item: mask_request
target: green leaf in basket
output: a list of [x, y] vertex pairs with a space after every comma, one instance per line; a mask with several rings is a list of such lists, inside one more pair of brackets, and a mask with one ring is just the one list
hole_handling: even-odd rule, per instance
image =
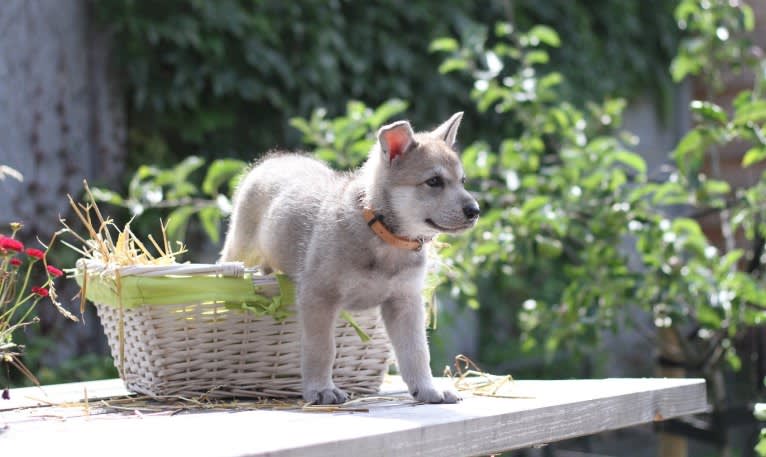
[[267, 316], [266, 307], [264, 302], [256, 301], [249, 301], [251, 302], [235, 303], [226, 303], [226, 308], [234, 310], [242, 310], [250, 312], [259, 317]]
[[283, 298], [280, 296], [271, 298], [269, 305], [266, 309], [267, 314], [273, 317], [276, 321], [281, 321], [289, 317], [294, 313], [290, 310], [289, 305], [285, 304]]
[[282, 274], [277, 274], [276, 276], [278, 283], [280, 291], [281, 303], [285, 306], [291, 306], [295, 304], [295, 298], [296, 294], [295, 289], [295, 285], [286, 275]]
[[259, 317], [263, 317], [267, 316], [272, 317], [275, 321], [280, 322], [293, 315], [293, 313], [288, 306], [283, 304], [280, 296], [270, 298], [258, 295], [253, 295], [248, 301], [239, 303], [225, 303], [228, 309], [248, 311]]
[[341, 310], [340, 317], [345, 320], [348, 324], [352, 326], [360, 338], [362, 342], [367, 342], [370, 340], [370, 336], [358, 325], [351, 314], [345, 310]]

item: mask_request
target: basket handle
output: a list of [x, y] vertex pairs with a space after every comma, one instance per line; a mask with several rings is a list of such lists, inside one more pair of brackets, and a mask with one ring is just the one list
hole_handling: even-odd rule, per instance
[[[136, 265], [119, 267], [120, 276], [128, 276], [135, 275], [139, 276], [192, 275], [219, 275], [227, 277], [242, 277], [247, 273], [253, 273], [259, 271], [256, 269], [246, 268], [242, 262], [224, 262], [213, 264], [190, 264], [154, 265]], [[90, 272], [100, 272], [104, 271], [105, 267], [101, 262], [88, 262], [87, 260], [81, 259], [78, 263], [78, 268], [86, 268]]]

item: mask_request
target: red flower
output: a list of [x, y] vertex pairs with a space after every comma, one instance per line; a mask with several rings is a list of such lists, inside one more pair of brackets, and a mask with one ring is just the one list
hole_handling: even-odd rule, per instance
[[28, 248], [25, 252], [28, 256], [41, 260], [45, 257], [45, 253], [41, 250], [32, 248]]
[[32, 292], [37, 295], [41, 297], [48, 297], [49, 295], [49, 290], [43, 287], [32, 287]]
[[21, 252], [24, 248], [23, 244], [19, 241], [12, 238], [7, 237], [3, 236], [0, 236], [0, 248], [10, 250]]
[[51, 265], [47, 265], [47, 270], [49, 274], [55, 277], [60, 277], [64, 274], [63, 271]]
[[21, 266], [22, 262], [20, 259], [16, 258], [12, 258], [9, 263], [13, 266], [16, 267], [17, 267]]

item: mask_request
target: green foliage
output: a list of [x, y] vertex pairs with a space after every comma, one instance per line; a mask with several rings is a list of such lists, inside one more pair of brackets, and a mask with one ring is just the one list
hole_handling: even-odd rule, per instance
[[[321, 107], [330, 117], [341, 115], [349, 98], [375, 107], [390, 99], [411, 100], [407, 115], [414, 124], [425, 126], [471, 104], [466, 88], [468, 80], [464, 75], [439, 73], [462, 60], [443, 61], [428, 49], [447, 51], [458, 46], [454, 38], [435, 39], [455, 32], [466, 40], [501, 17], [511, 17], [524, 28], [535, 26], [531, 38], [552, 45], [550, 31], [557, 30], [564, 45], [545, 60], [546, 71], [556, 71], [566, 76], [566, 95], [580, 103], [618, 93], [633, 96], [649, 90], [667, 101], [668, 64], [677, 40], [670, 13], [677, 0], [617, 1], [563, 0], [506, 2], [495, 0], [469, 2], [450, 0], [358, 2], [346, 0], [303, 2], [268, 0], [167, 0], [160, 2], [113, 0], [93, 3], [98, 20], [112, 33], [115, 69], [127, 91], [129, 166], [133, 171], [146, 162], [167, 167], [192, 154], [208, 160], [225, 156], [249, 160], [274, 147], [291, 148], [299, 146], [301, 135], [289, 127], [289, 118], [308, 115]], [[490, 139], [506, 136], [505, 123], [468, 109], [462, 125], [478, 137]], [[543, 54], [530, 54], [529, 59], [541, 59]]]
[[247, 167], [245, 162], [233, 159], [221, 159], [213, 161], [205, 171], [201, 184], [196, 184], [195, 174], [205, 163], [201, 157], [191, 156], [171, 168], [142, 165], [131, 178], [127, 196], [123, 197], [117, 193], [103, 188], [94, 188], [92, 192], [96, 200], [127, 208], [133, 217], [141, 216], [148, 210], [164, 210], [159, 214], [167, 219], [166, 231], [169, 241], [185, 241], [188, 223], [195, 215], [208, 238], [215, 244], [221, 240], [221, 220], [231, 212], [231, 196], [240, 177]]
[[[212, 5], [202, 1], [140, 2], [123, 0], [98, 3], [99, 17], [116, 31], [121, 62], [132, 62], [125, 76], [132, 95], [130, 103], [131, 147], [138, 159], [174, 163], [180, 154], [244, 156], [278, 145], [304, 144], [338, 168], [350, 168], [363, 159], [380, 124], [406, 110], [415, 125], [426, 125], [473, 100], [475, 112], [468, 110], [463, 131], [481, 139], [463, 148], [463, 163], [484, 209], [478, 226], [470, 235], [454, 239], [444, 254], [452, 292], [482, 315], [482, 361], [500, 366], [520, 338], [526, 354], [546, 353], [548, 361], [578, 363], [570, 354], [587, 352], [605, 329], [621, 328], [628, 304], [652, 313], [656, 327], [679, 332], [683, 325], [696, 329], [683, 341], [686, 363], [712, 371], [740, 364], [733, 343], [746, 327], [763, 321], [766, 304], [763, 271], [765, 177], [749, 188], [737, 189], [703, 171], [721, 146], [737, 140], [750, 144], [742, 164], [749, 167], [766, 159], [764, 64], [744, 41], [755, 20], [748, 6], [722, 0], [608, 1], [423, 2], [412, 4], [392, 0], [372, 5], [356, 2], [304, 3], [225, 1]], [[722, 67], [760, 67], [754, 87], [736, 97], [731, 106], [718, 106], [707, 96], [689, 106], [697, 123], [672, 152], [671, 170], [648, 170], [645, 161], [631, 150], [634, 137], [619, 131], [625, 100], [609, 96], [630, 97], [649, 89], [668, 102], [672, 78], [678, 81], [691, 74], [705, 78], [712, 92], [720, 88]], [[105, 191], [97, 197], [129, 208], [136, 215], [146, 211], [173, 211], [171, 230], [179, 235], [195, 214], [211, 239], [218, 240], [217, 226], [230, 205], [226, 185], [245, 165], [237, 161], [213, 162], [201, 177], [203, 159], [190, 157], [175, 168], [139, 166], [126, 197]], [[740, 229], [750, 247], [719, 249], [703, 235], [697, 219], [713, 214], [723, 219], [732, 233]], [[497, 17], [514, 18], [490, 27]]]
[[[482, 111], [492, 109], [516, 125], [519, 136], [509, 137], [495, 146], [483, 141], [469, 146], [462, 152], [466, 174], [474, 179], [483, 210], [482, 218], [469, 236], [455, 239], [444, 258], [464, 274], [453, 276], [454, 291], [471, 305], [487, 304], [481, 311], [485, 320], [495, 328], [482, 331], [483, 347], [489, 349], [480, 358], [486, 363], [500, 365], [507, 354], [491, 349], [509, 344], [504, 338], [517, 338], [521, 330], [527, 351], [544, 339], [547, 352], [551, 357], [564, 340], [574, 336], [593, 342], [598, 334], [593, 327], [614, 325], [615, 311], [635, 293], [637, 275], [626, 267], [627, 256], [618, 248], [630, 222], [639, 215], [631, 205], [632, 184], [646, 182], [643, 158], [627, 150], [618, 138], [607, 135], [619, 121], [624, 104], [620, 99], [592, 106], [585, 113], [559, 97], [561, 77], [557, 72], [540, 75], [537, 64], [548, 60], [548, 46], [560, 44], [560, 37], [551, 29], [536, 27], [525, 33], [502, 33], [511, 26], [497, 26], [496, 33], [505, 39], [490, 47], [471, 42], [471, 49], [459, 48], [447, 59], [461, 59], [476, 81], [472, 95]], [[500, 297], [523, 303], [522, 308], [497, 303]], [[581, 343], [572, 347], [584, 349]]]
[[[93, 3], [99, 18], [114, 33], [115, 64], [128, 93], [130, 168], [137, 169], [125, 197], [101, 188], [97, 198], [126, 207], [140, 220], [173, 212], [168, 226], [172, 238], [182, 238], [190, 222], [197, 221], [209, 239], [219, 242], [221, 220], [230, 210], [229, 194], [246, 164], [234, 159], [215, 160], [203, 171], [203, 160], [221, 156], [250, 157], [276, 145], [295, 146], [301, 133], [305, 145], [315, 148], [319, 156], [344, 169], [363, 159], [377, 125], [408, 108], [408, 115], [416, 125], [425, 125], [469, 103], [464, 74], [440, 75], [436, 69], [465, 69], [466, 59], [443, 60], [431, 51], [454, 52], [462, 47], [455, 38], [431, 39], [453, 31], [481, 46], [483, 29], [501, 15], [512, 16], [521, 28], [530, 28], [525, 38], [529, 43], [563, 47], [545, 52], [526, 52], [525, 65], [542, 65], [540, 77], [525, 78], [524, 83], [561, 90], [548, 92], [551, 97], [571, 98], [577, 106], [607, 94], [636, 95], [648, 88], [662, 94], [667, 77], [665, 66], [676, 35], [667, 31], [668, 11], [676, 2], [534, 0], [461, 2], [456, 0], [415, 2], [392, 0], [370, 4], [349, 1], [313, 2], [168, 0], [162, 2], [114, 1]], [[462, 129], [497, 146], [526, 124], [515, 120], [468, 112]], [[114, 376], [114, 369], [98, 359], [86, 359], [64, 366], [61, 380]], [[764, 188], [752, 188], [742, 196], [750, 206], [734, 215], [748, 235], [756, 233], [758, 226], [749, 215], [756, 209]], [[560, 240], [542, 235], [535, 240], [541, 253], [553, 259], [568, 249]], [[737, 120], [739, 127], [763, 120], [762, 109], [758, 104], [743, 108]], [[350, 96], [375, 106], [392, 97], [411, 100], [411, 106], [395, 100], [372, 112], [359, 103], [347, 104], [345, 116], [329, 119], [341, 112]], [[40, 368], [42, 382], [54, 381], [54, 373], [37, 365], [37, 338], [29, 346], [30, 367]], [[641, 160], [626, 151], [614, 154], [613, 162], [642, 171]], [[550, 205], [543, 194], [523, 205], [531, 219]], [[287, 118], [313, 112], [306, 129], [288, 130]], [[757, 145], [744, 157], [747, 165], [763, 159], [763, 148]], [[0, 165], [0, 177], [21, 178], [14, 170]], [[496, 158], [474, 149], [474, 158], [492, 163]], [[311, 138], [311, 131], [334, 132], [335, 138]], [[722, 185], [709, 181], [705, 191], [720, 194]], [[530, 154], [529, 168], [544, 169], [545, 164], [534, 164], [536, 154]], [[485, 285], [479, 280], [463, 289], [469, 292]], [[499, 36], [514, 31], [505, 24], [498, 29]], [[481, 107], [484, 111], [493, 104], [488, 96]], [[507, 354], [507, 347], [496, 346], [497, 354]], [[543, 91], [526, 91], [546, 97]], [[479, 256], [492, 247], [485, 244]], [[467, 303], [479, 306], [474, 297]]]
[[714, 90], [721, 90], [724, 83], [723, 73], [730, 70], [739, 71], [758, 63], [758, 57], [747, 36], [754, 28], [755, 18], [751, 7], [743, 2], [729, 2], [718, 0], [703, 2], [696, 0], [681, 0], [674, 13], [679, 29], [686, 33], [678, 48], [678, 53], [671, 66], [671, 73], [674, 81], [680, 81], [688, 75], [700, 75], [704, 72], [705, 76], [712, 85]]
[[404, 112], [409, 104], [400, 100], [394, 99], [385, 102], [374, 111], [358, 101], [352, 101], [347, 104], [345, 115], [330, 120], [326, 118], [327, 112], [321, 108], [314, 111], [309, 119], [305, 119], [297, 117], [290, 120], [290, 124], [301, 132], [304, 144], [311, 148], [318, 159], [323, 160], [340, 169], [348, 169], [359, 165], [367, 156], [375, 141], [374, 133], [387, 120]]
[[[507, 358], [510, 341], [522, 337], [524, 351], [543, 351], [552, 360], [564, 353], [585, 351], [598, 340], [601, 330], [619, 328], [626, 303], [636, 305], [652, 313], [659, 328], [693, 322], [700, 327], [689, 354], [718, 354], [712, 364], [738, 363], [730, 341], [746, 326], [761, 321], [759, 306], [765, 306], [762, 280], [734, 268], [748, 257], [742, 249], [722, 252], [709, 244], [694, 217], [725, 210], [732, 223], [754, 241], [761, 233], [763, 182], [733, 194], [727, 183], [701, 174], [709, 150], [739, 138], [753, 143], [744, 160], [747, 165], [764, 159], [762, 83], [736, 99], [731, 113], [707, 100], [695, 101], [690, 108], [699, 122], [672, 153], [676, 168], [659, 178], [632, 149], [632, 136], [618, 132], [625, 101], [613, 98], [596, 104], [603, 94], [628, 93], [647, 79], [668, 85], [667, 61], [677, 41], [670, 25], [672, 8], [687, 34], [673, 70], [676, 78], [705, 69], [712, 62], [699, 53], [736, 58], [735, 40], [708, 39], [711, 31], [719, 35], [719, 26], [697, 24], [740, 18], [749, 27], [748, 13], [715, 2], [707, 9], [694, 2], [608, 2], [513, 2], [515, 24], [501, 23], [491, 29], [483, 24], [488, 16], [453, 2], [440, 6], [456, 13], [454, 22], [431, 27], [433, 40], [410, 36], [416, 23], [430, 20], [420, 7], [396, 8], [395, 1], [363, 11], [353, 2], [301, 8], [272, 3], [226, 2], [214, 9], [201, 2], [183, 2], [181, 9], [125, 1], [102, 7], [104, 20], [111, 20], [130, 46], [123, 50], [135, 63], [133, 108], [143, 149], [149, 153], [193, 143], [192, 152], [239, 150], [241, 144], [279, 143], [280, 129], [252, 116], [267, 112], [269, 120], [284, 126], [284, 113], [313, 112], [308, 118], [294, 117], [289, 121], [316, 155], [341, 169], [357, 165], [369, 150], [376, 127], [409, 107], [401, 100], [379, 103], [392, 96], [413, 99], [411, 118], [416, 124], [433, 97], [456, 105], [449, 94], [468, 79], [482, 129], [463, 129], [483, 139], [464, 148], [463, 163], [484, 208], [478, 227], [467, 237], [456, 238], [444, 254], [453, 291], [493, 325], [482, 330], [483, 362], [497, 365]], [[224, 184], [244, 168], [242, 161], [214, 161], [200, 179], [203, 160], [192, 156], [173, 168], [139, 167], [124, 198], [105, 191], [96, 197], [127, 207], [137, 216], [147, 209], [171, 211], [169, 230], [178, 237], [195, 213], [210, 238], [219, 240], [218, 225], [230, 205]], [[373, 29], [392, 52], [370, 52], [359, 38]], [[210, 105], [227, 109], [226, 122], [205, 124]], [[332, 117], [343, 100], [355, 95], [380, 107], [374, 110], [361, 102], [346, 103], [345, 115]], [[658, 52], [641, 54], [631, 42], [649, 36]], [[180, 143], [172, 134], [157, 142], [161, 131], [184, 127]], [[161, 68], [173, 68], [174, 79], [162, 78]], [[278, 52], [277, 47], [302, 50], [294, 55]], [[603, 34], [611, 37], [606, 48], [596, 42]], [[317, 15], [310, 27], [301, 19], [307, 14]], [[249, 81], [267, 81], [251, 93]], [[340, 78], [340, 69], [351, 69], [349, 80]], [[459, 38], [435, 34], [455, 29]], [[688, 217], [671, 218], [679, 206]], [[733, 25], [728, 26], [730, 37], [739, 36]], [[330, 27], [332, 40], [319, 36]], [[258, 54], [260, 59], [229, 60]], [[192, 74], [199, 80], [197, 86], [188, 82]], [[408, 73], [417, 61], [418, 75]], [[393, 14], [374, 14], [379, 7]], [[709, 48], [693, 46], [695, 38]], [[430, 48], [430, 58], [419, 55]]]
[[518, 0], [511, 2], [512, 13], [508, 19], [517, 30], [528, 30], [534, 37], [542, 24], [557, 32], [561, 44], [538, 37], [543, 44], [554, 47], [549, 50], [549, 60], [536, 62], [543, 65], [543, 73], [557, 72], [566, 76], [559, 93], [582, 106], [589, 101], [613, 97], [632, 97], [645, 93], [654, 95], [665, 116], [670, 115], [673, 88], [667, 67], [677, 49], [679, 34], [674, 22], [673, 12], [679, 0], [607, 0], [585, 1], [556, 0], [552, 1]]
[[[487, 326], [482, 328], [482, 361], [501, 365], [508, 353], [500, 349], [521, 336], [525, 350], [541, 349], [551, 358], [558, 353], [583, 352], [597, 342], [602, 330], [621, 328], [625, 305], [635, 305], [652, 313], [656, 327], [678, 330], [690, 324], [696, 329], [690, 338], [682, 338], [688, 365], [703, 367], [707, 375], [727, 364], [737, 370], [740, 362], [732, 344], [745, 327], [760, 323], [766, 315], [766, 285], [760, 275], [764, 242], [763, 207], [756, 196], [764, 194], [766, 178], [751, 188], [732, 191], [727, 183], [705, 176], [701, 166], [714, 148], [736, 140], [751, 142], [756, 152], [748, 152], [747, 164], [760, 159], [764, 128], [758, 79], [754, 89], [736, 98], [731, 119], [725, 109], [705, 100], [692, 102], [691, 109], [698, 122], [673, 153], [675, 168], [658, 181], [640, 156], [630, 151], [630, 142], [617, 131], [624, 102], [612, 100], [578, 109], [560, 95], [566, 80], [558, 73], [543, 73], [540, 67], [550, 60], [550, 48], [563, 42], [554, 30], [535, 27], [524, 33], [515, 31], [510, 24], [498, 24], [492, 38], [485, 35], [433, 48], [446, 54], [442, 70], [466, 72], [475, 80], [472, 95], [480, 111], [498, 112], [518, 133], [495, 144], [485, 141], [465, 147], [463, 164], [481, 199], [482, 218], [469, 236], [455, 239], [445, 257], [454, 263], [453, 292], [470, 306], [479, 307]], [[722, 252], [707, 240], [695, 217], [718, 213], [737, 228], [742, 226], [754, 249], [747, 258], [753, 267], [749, 272], [736, 269], [746, 254], [741, 248]], [[671, 218], [679, 212], [691, 216]]]
[[167, 166], [190, 154], [210, 158], [224, 155], [248, 159], [274, 147], [297, 147], [299, 135], [288, 126], [290, 116], [305, 115], [322, 106], [336, 116], [350, 98], [358, 98], [377, 105], [392, 97], [423, 100], [413, 106], [408, 115], [423, 122], [467, 102], [456, 78], [443, 78], [435, 71], [439, 59], [426, 51], [430, 41], [466, 20], [473, 7], [456, 0], [411, 3], [397, 0], [374, 3], [344, 1], [320, 2], [170, 0], [161, 2], [118, 0], [94, 3], [99, 19], [115, 34], [115, 60], [129, 92], [129, 145], [134, 166], [149, 162]]

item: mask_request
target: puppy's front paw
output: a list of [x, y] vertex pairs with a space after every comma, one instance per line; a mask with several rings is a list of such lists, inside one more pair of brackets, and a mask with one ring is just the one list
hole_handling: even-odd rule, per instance
[[304, 390], [303, 398], [307, 402], [319, 405], [338, 404], [344, 403], [348, 398], [345, 392], [333, 385], [331, 387], [320, 389], [311, 389], [311, 388]]
[[450, 389], [447, 389], [443, 390], [444, 399], [444, 403], [449, 403], [451, 404], [459, 402], [457, 401], [462, 401], [462, 398], [459, 394], [459, 393], [454, 390]]
[[455, 403], [462, 400], [458, 393], [451, 389], [441, 390], [433, 386], [419, 388], [411, 393], [414, 399], [420, 402], [429, 403]]

